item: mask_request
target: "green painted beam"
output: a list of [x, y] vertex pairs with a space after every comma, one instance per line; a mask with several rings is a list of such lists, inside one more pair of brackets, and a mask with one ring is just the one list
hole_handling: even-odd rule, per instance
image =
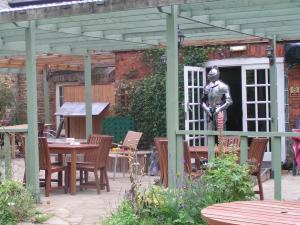
[[214, 151], [215, 145], [215, 136], [211, 135], [210, 134], [207, 138], [208, 144], [208, 160], [210, 161], [214, 159], [215, 155], [215, 149]]
[[[300, 133], [298, 132], [258, 132], [250, 131], [246, 132], [236, 131], [225, 131], [224, 130], [223, 135], [228, 136], [226, 135], [233, 136], [237, 136], [256, 137], [300, 137]], [[175, 134], [176, 133], [178, 135], [212, 135], [217, 136], [219, 135], [219, 131], [203, 130], [192, 131], [180, 130], [176, 130]]]
[[30, 27], [25, 30], [26, 50], [26, 82], [27, 88], [27, 112], [28, 132], [26, 146], [25, 154], [26, 166], [26, 185], [38, 202], [40, 199], [39, 176], [39, 159], [38, 136], [38, 121], [37, 98], [37, 84], [36, 63], [35, 40], [35, 21], [30, 21]]
[[5, 133], [4, 136], [4, 149], [5, 155], [4, 153], [5, 159], [5, 178], [9, 180], [12, 178], [12, 170], [11, 153], [11, 149], [9, 133]]
[[240, 151], [240, 163], [246, 163], [246, 161], [248, 157], [248, 140], [247, 136], [241, 136]]
[[43, 95], [44, 99], [44, 111], [45, 119], [45, 123], [50, 123], [50, 118], [49, 101], [49, 92], [47, 76], [47, 68], [44, 68], [43, 71], [43, 91], [44, 97]]
[[11, 74], [9, 73], [15, 74], [20, 73], [24, 73], [25, 71], [24, 69], [12, 68], [0, 68], [0, 73], [5, 74]]
[[91, 78], [92, 74], [91, 69], [91, 59], [89, 54], [88, 54], [84, 56], [84, 69], [85, 87], [85, 101], [86, 119], [86, 138], [93, 133], [92, 113], [92, 85]]
[[[271, 102], [270, 106], [271, 114], [271, 131], [274, 132], [278, 131], [278, 108], [277, 77], [276, 54], [276, 36], [274, 36], [272, 41], [272, 45], [274, 54], [274, 63], [270, 65], [270, 98]], [[281, 200], [281, 165], [275, 162], [281, 162], [281, 139], [278, 137], [272, 137], [271, 140], [272, 162], [272, 167], [274, 174], [274, 183], [275, 181], [274, 190], [274, 198], [277, 200]]]
[[167, 122], [167, 127], [168, 149], [168, 175], [169, 187], [174, 188], [178, 185], [177, 181], [181, 180], [183, 173], [182, 166], [180, 165], [183, 161], [183, 153], [182, 149], [178, 148], [176, 136], [175, 132], [178, 128], [178, 63], [178, 45], [177, 28], [177, 24], [178, 6], [172, 6], [170, 15], [167, 15], [167, 66], [166, 89], [166, 100]]

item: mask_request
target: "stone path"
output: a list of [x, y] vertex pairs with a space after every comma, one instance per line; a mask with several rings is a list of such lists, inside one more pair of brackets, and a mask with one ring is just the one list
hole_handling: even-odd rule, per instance
[[[115, 209], [116, 209], [119, 203], [123, 198], [125, 191], [129, 189], [130, 185], [129, 179], [121, 174], [117, 174], [116, 180], [112, 181], [112, 174], [109, 174], [110, 180], [111, 191], [109, 192], [102, 190], [100, 195], [97, 195], [95, 190], [91, 189], [80, 191], [74, 196], [68, 194], [64, 194], [63, 190], [52, 191], [49, 198], [42, 196], [42, 203], [37, 207], [41, 211], [53, 215], [49, 220], [43, 223], [47, 225], [90, 225], [101, 224], [101, 221], [111, 213]], [[300, 200], [300, 176], [282, 175], [282, 198], [288, 200]], [[14, 168], [13, 168], [16, 179], [20, 179], [23, 177], [24, 165], [22, 159], [14, 160]], [[273, 180], [269, 180], [263, 183], [264, 189], [265, 199], [273, 199], [273, 187], [274, 183]], [[153, 177], [146, 176], [143, 180], [143, 186], [147, 187], [152, 183]], [[21, 225], [30, 225], [24, 223]]]

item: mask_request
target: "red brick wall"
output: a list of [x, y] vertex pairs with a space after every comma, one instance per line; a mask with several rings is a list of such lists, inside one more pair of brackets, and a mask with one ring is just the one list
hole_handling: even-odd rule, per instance
[[116, 52], [116, 58], [115, 56], [116, 62], [115, 66], [116, 70], [116, 75], [115, 79], [117, 80], [126, 79], [140, 79], [145, 77], [149, 74], [151, 70], [151, 66], [147, 65], [143, 62], [143, 51], [127, 51], [125, 52]]
[[293, 96], [291, 96], [291, 87], [295, 87], [300, 89], [300, 66], [294, 68], [289, 71], [288, 75], [289, 101], [289, 115], [290, 129], [296, 128], [296, 121], [297, 117], [300, 117], [300, 93]]
[[[244, 44], [248, 47], [246, 51], [236, 52], [230, 52], [229, 50], [229, 46], [224, 46], [222, 47], [218, 50], [211, 52], [208, 56], [209, 60], [216, 59], [232, 58], [247, 57], [266, 57], [266, 47], [270, 44], [266, 43], [258, 43], [254, 44]], [[284, 44], [279, 43], [281, 44], [277, 44], [277, 56], [279, 57], [283, 57], [284, 55]], [[229, 45], [232, 46], [234, 45]]]

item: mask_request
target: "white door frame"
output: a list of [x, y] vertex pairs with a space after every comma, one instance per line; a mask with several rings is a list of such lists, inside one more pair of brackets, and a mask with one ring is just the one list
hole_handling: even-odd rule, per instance
[[[185, 122], [185, 130], [197, 130], [202, 129], [207, 130], [206, 117], [204, 111], [201, 106], [201, 97], [203, 93], [204, 86], [206, 85], [206, 68], [200, 67], [184, 66], [184, 100]], [[206, 145], [206, 137], [197, 135], [186, 135], [185, 139], [188, 141], [190, 146]], [[202, 79], [199, 77], [202, 76]], [[190, 127], [192, 124], [192, 128]], [[196, 89], [196, 94], [195, 92]]]
[[[278, 95], [278, 128], [279, 132], [284, 132], [285, 130], [285, 120], [284, 99], [284, 58], [282, 57], [278, 57], [276, 62], [277, 66], [277, 87], [278, 93], [283, 93]], [[242, 67], [248, 65], [269, 65], [269, 59], [265, 57], [258, 58], [252, 57], [248, 57], [250, 58], [238, 58], [228, 59], [214, 60], [210, 60], [206, 63], [205, 67], [211, 67], [215, 65], [219, 67], [229, 67], [238, 66]], [[285, 138], [282, 137], [281, 146], [281, 160], [284, 161], [286, 156], [285, 143]], [[244, 128], [244, 123], [243, 126]]]

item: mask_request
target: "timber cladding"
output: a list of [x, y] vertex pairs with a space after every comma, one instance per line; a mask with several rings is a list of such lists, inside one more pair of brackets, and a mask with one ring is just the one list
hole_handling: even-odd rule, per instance
[[[112, 84], [98, 85], [93, 85], [92, 88], [93, 88], [92, 93], [93, 102], [106, 102], [110, 103], [111, 106], [116, 104], [115, 103], [115, 96], [116, 92], [115, 83], [110, 83]], [[80, 85], [67, 85], [69, 86], [64, 86], [64, 102], [84, 102], [85, 97], [84, 92], [84, 86]]]

